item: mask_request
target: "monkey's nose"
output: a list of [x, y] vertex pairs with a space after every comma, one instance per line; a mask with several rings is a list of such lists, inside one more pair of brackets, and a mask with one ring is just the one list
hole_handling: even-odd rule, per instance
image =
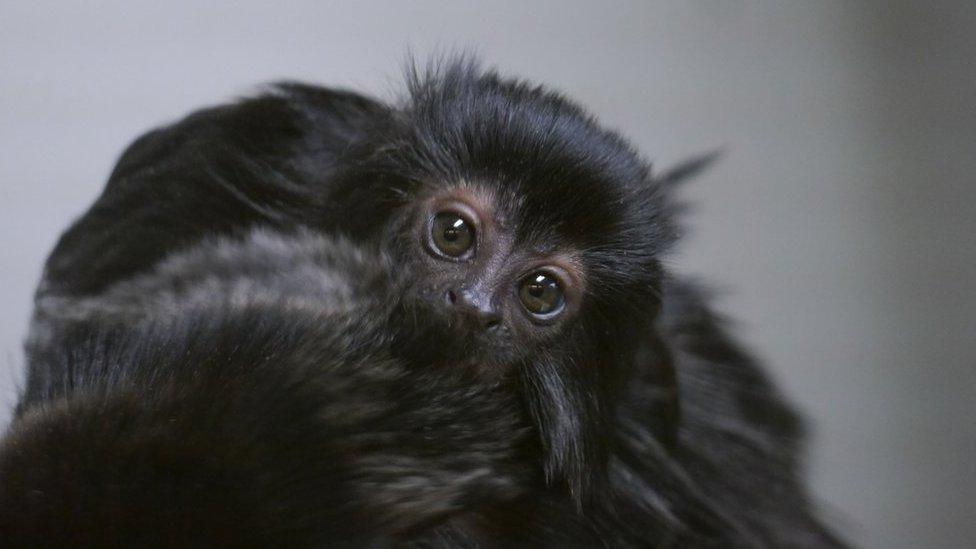
[[464, 289], [458, 291], [452, 290], [447, 291], [447, 299], [461, 317], [472, 325], [485, 330], [493, 328], [500, 324], [501, 316], [497, 309], [491, 302], [490, 298], [480, 293]]

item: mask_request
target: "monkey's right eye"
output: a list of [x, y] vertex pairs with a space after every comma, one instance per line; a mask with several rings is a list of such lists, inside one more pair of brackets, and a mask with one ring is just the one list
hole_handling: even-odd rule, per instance
[[475, 241], [475, 232], [473, 224], [457, 213], [453, 212], [441, 212], [436, 215], [431, 223], [430, 234], [430, 239], [436, 251], [449, 258], [460, 258], [471, 249]]

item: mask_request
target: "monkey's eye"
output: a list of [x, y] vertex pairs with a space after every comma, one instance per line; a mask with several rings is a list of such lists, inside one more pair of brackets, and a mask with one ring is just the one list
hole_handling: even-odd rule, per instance
[[520, 284], [518, 292], [519, 298], [526, 310], [536, 317], [548, 318], [561, 311], [565, 303], [563, 290], [559, 281], [555, 276], [543, 271], [537, 271], [524, 278]]
[[436, 251], [451, 258], [458, 258], [464, 255], [473, 246], [475, 239], [475, 232], [473, 224], [460, 215], [454, 212], [441, 212], [436, 215], [431, 224], [431, 241]]

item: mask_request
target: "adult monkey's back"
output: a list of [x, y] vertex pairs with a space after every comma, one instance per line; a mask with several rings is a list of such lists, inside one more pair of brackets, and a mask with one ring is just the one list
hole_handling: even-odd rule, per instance
[[403, 534], [456, 513], [513, 500], [539, 476], [521, 455], [526, 449], [526, 428], [520, 424], [515, 399], [507, 392], [413, 370], [386, 352], [388, 296], [382, 260], [343, 242], [309, 234], [287, 235], [256, 231], [240, 239], [208, 239], [164, 261], [153, 273], [121, 282], [95, 298], [78, 299], [51, 313], [49, 331], [30, 348], [31, 384], [21, 397], [19, 413], [0, 441], [0, 538], [4, 547], [174, 547], [197, 546], [268, 547], [376, 546], [389, 544]]
[[[664, 176], [656, 178], [622, 138], [599, 127], [573, 104], [550, 92], [457, 63], [412, 80], [410, 96], [399, 106], [387, 106], [353, 94], [303, 86], [284, 86], [271, 94], [203, 112], [140, 139], [125, 153], [100, 200], [64, 237], [52, 255], [39, 293], [34, 335], [45, 333], [48, 310], [78, 296], [95, 296], [108, 285], [148, 269], [168, 253], [209, 234], [237, 234], [258, 224], [286, 231], [302, 227], [389, 244], [418, 276], [441, 283], [437, 293], [488, 329], [495, 322], [489, 296], [462, 292], [498, 283], [479, 274], [445, 275], [443, 269], [426, 272], [430, 260], [412, 248], [424, 234], [415, 219], [429, 211], [432, 228], [448, 221], [480, 238], [485, 219], [498, 220], [504, 237], [488, 243], [533, 242], [541, 255], [569, 241], [578, 255], [545, 260], [569, 275], [585, 279], [585, 292], [617, 287], [613, 300], [582, 296], [585, 305], [616, 303], [580, 318], [584, 339], [608, 360], [566, 376], [566, 361], [554, 360], [552, 371], [522, 384], [545, 398], [527, 399], [548, 457], [544, 464], [553, 486], [519, 508], [446, 524], [434, 532], [431, 544], [511, 538], [544, 541], [558, 539], [561, 530], [582, 529], [612, 545], [709, 542], [745, 545], [827, 545], [839, 543], [818, 522], [799, 477], [800, 424], [752, 359], [730, 341], [696, 289], [663, 270], [659, 261], [673, 237], [673, 207]], [[546, 306], [530, 293], [560, 286], [552, 267], [528, 294], [533, 306]], [[468, 351], [467, 339], [443, 339], [447, 359]], [[449, 250], [465, 261], [481, 248], [468, 246]], [[424, 246], [443, 257], [443, 242], [434, 235]], [[585, 239], [602, 232], [613, 236], [595, 244]], [[490, 363], [497, 352], [472, 355]]]

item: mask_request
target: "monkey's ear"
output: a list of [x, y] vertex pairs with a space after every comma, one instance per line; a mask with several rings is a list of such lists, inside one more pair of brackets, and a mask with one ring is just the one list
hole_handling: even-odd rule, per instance
[[661, 174], [655, 177], [654, 180], [666, 188], [672, 188], [698, 175], [708, 168], [724, 154], [724, 150], [720, 149], [716, 149], [711, 151], [686, 159], [671, 167]]

